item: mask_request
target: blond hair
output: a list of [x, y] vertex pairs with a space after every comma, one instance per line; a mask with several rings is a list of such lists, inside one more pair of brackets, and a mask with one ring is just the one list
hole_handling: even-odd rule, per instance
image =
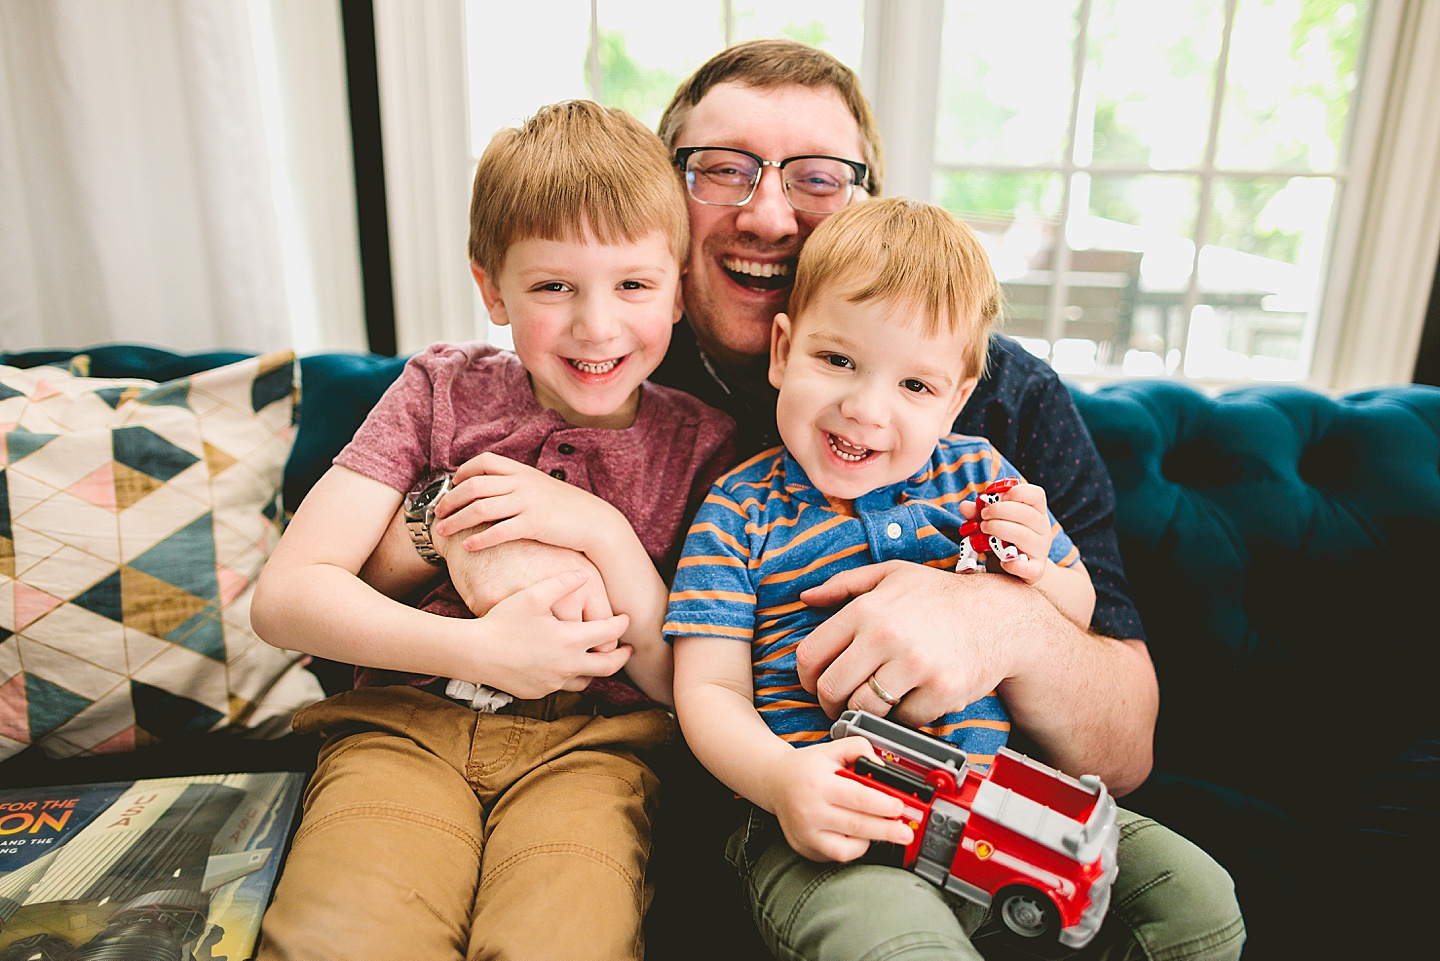
[[499, 269], [511, 244], [523, 239], [573, 240], [582, 237], [586, 228], [604, 245], [639, 241], [658, 230], [664, 233], [677, 260], [683, 264], [688, 251], [689, 227], [685, 194], [664, 147], [657, 136], [627, 112], [585, 100], [569, 100], [543, 107], [519, 127], [504, 128], [495, 134], [476, 165], [471, 197], [469, 249], [470, 259], [491, 274]]
[[794, 40], [776, 38], [743, 42], [726, 48], [706, 62], [679, 86], [661, 117], [657, 130], [667, 149], [673, 152], [680, 130], [688, 119], [691, 111], [713, 87], [726, 82], [766, 90], [792, 85], [810, 88], [834, 88], [856, 121], [862, 137], [865, 163], [868, 169], [868, 194], [878, 196], [881, 192], [884, 170], [883, 155], [878, 128], [857, 76], [852, 69], [825, 51]]
[[986, 252], [972, 229], [944, 208], [905, 198], [886, 198], [852, 204], [823, 221], [810, 236], [800, 253], [788, 312], [795, 324], [822, 292], [831, 291], [853, 303], [883, 300], [911, 306], [919, 313], [929, 337], [944, 332], [965, 337], [965, 376], [983, 376], [989, 337], [1000, 310], [1001, 290]]

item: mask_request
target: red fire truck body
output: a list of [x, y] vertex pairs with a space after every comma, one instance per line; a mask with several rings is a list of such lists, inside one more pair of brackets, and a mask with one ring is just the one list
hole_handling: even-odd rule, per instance
[[1001, 748], [987, 773], [978, 772], [962, 750], [944, 741], [865, 712], [847, 710], [831, 729], [835, 738], [858, 734], [867, 738], [876, 749], [876, 758], [863, 757], [841, 774], [898, 798], [906, 805], [900, 819], [911, 825], [915, 837], [908, 846], [873, 844], [870, 859], [910, 869], [948, 893], [989, 906], [1012, 933], [1024, 939], [1048, 938], [1075, 950], [1092, 940], [1107, 910], [1116, 867], [1115, 802], [1098, 778], [1089, 776], [1076, 779], [1007, 748]]

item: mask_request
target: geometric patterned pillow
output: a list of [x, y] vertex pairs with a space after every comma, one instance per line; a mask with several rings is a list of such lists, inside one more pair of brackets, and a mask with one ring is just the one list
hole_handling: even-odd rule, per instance
[[134, 379], [90, 379], [83, 355], [69, 367], [0, 368], [0, 760], [36, 743], [52, 756], [123, 752], [174, 736], [230, 728], [253, 737], [285, 735], [296, 710], [325, 696], [302, 655], [274, 648], [254, 635], [248, 613], [254, 581], [280, 536], [282, 473], [294, 439], [300, 368], [292, 351], [261, 356], [162, 384]]

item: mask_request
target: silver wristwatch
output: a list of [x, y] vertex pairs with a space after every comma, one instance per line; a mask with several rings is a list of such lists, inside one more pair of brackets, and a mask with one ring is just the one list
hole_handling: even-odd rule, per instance
[[432, 528], [435, 518], [435, 503], [451, 488], [452, 474], [443, 472], [427, 475], [406, 495], [403, 507], [406, 524], [411, 540], [420, 556], [429, 563], [438, 565], [443, 563], [443, 558], [435, 551], [432, 538]]

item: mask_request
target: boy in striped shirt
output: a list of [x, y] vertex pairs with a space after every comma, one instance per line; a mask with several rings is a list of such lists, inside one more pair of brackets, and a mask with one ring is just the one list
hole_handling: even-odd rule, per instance
[[[960, 555], [959, 529], [978, 512], [975, 496], [994, 480], [1018, 473], [985, 439], [948, 433], [982, 372], [989, 335], [999, 309], [1000, 287], [974, 232], [943, 209], [899, 197], [854, 204], [821, 223], [801, 252], [788, 314], [777, 315], [772, 335], [769, 379], [778, 390], [777, 421], [784, 446], [761, 453], [717, 481], [690, 530], [671, 595], [665, 632], [675, 649], [675, 700], [681, 727], [696, 756], [721, 780], [779, 823], [765, 843], [756, 844], [755, 819], [732, 840], [732, 862], [763, 855], [820, 861], [854, 861], [876, 840], [907, 844], [911, 829], [897, 821], [900, 802], [833, 773], [872, 748], [862, 737], [829, 741], [830, 719], [799, 680], [796, 646], [830, 612], [804, 604], [804, 592], [843, 570], [893, 559], [953, 570]], [[1015, 545], [1019, 554], [1000, 564], [1082, 627], [1088, 625], [1096, 597], [1078, 552], [1048, 510], [1043, 489], [1021, 482], [980, 513], [983, 532]], [[1007, 740], [1011, 721], [995, 691], [961, 709], [937, 717], [924, 729], [958, 745], [983, 766]], [[898, 680], [872, 676], [865, 687], [876, 699], [850, 705], [884, 713], [908, 692]], [[895, 883], [881, 874], [875, 896], [846, 894], [851, 909], [873, 902], [877, 916], [906, 912], [888, 907], [880, 889]], [[907, 884], [901, 897], [935, 898], [933, 886]], [[823, 911], [828, 898], [812, 897], [805, 902]], [[867, 864], [860, 871], [909, 873]]]

